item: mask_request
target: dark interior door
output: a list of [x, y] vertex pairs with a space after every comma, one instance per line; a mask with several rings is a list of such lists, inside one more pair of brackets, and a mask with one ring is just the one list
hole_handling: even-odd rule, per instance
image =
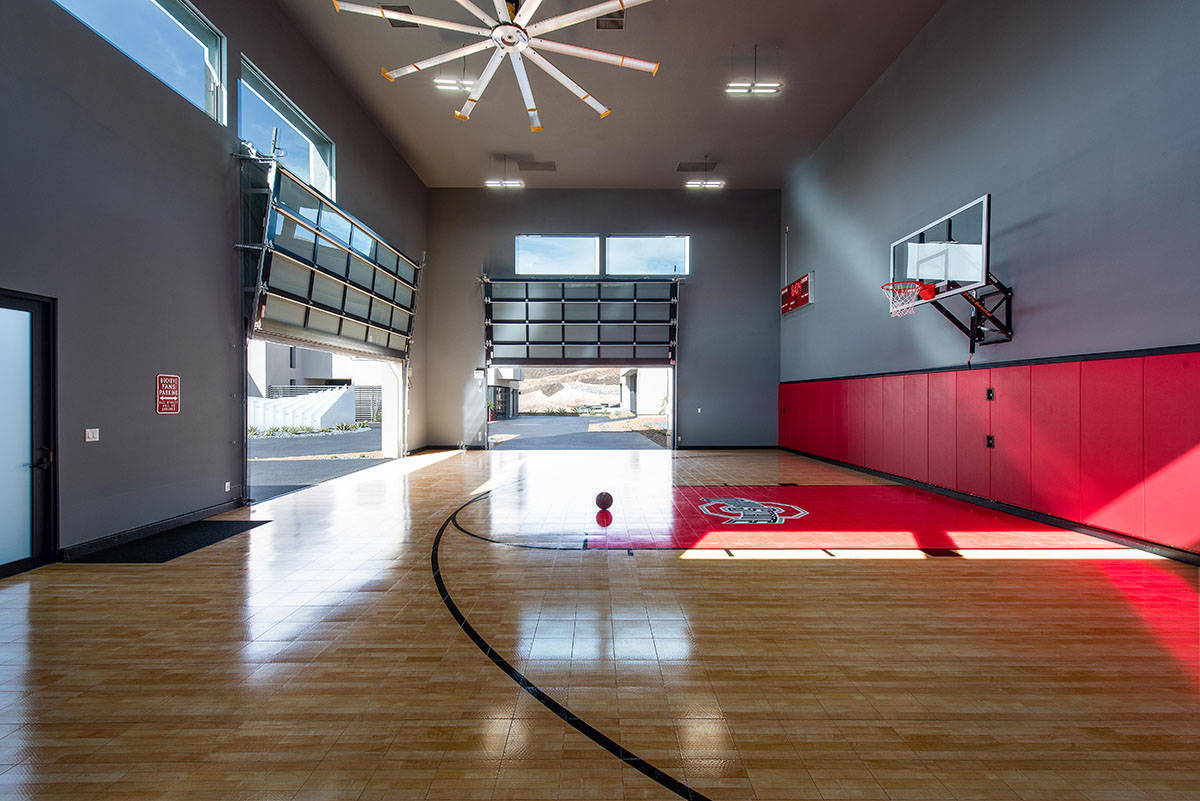
[[54, 310], [52, 301], [0, 290], [0, 371], [6, 391], [0, 393], [0, 510], [0, 577], [31, 568], [50, 560], [55, 552], [55, 453], [53, 367]]

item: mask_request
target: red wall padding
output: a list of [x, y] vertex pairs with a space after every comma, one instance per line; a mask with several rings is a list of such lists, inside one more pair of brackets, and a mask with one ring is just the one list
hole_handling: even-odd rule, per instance
[[[784, 446], [999, 501], [1183, 549], [1200, 552], [1200, 353], [1181, 354], [786, 384], [780, 390], [780, 443]], [[987, 448], [987, 436], [994, 437], [994, 448]]]
[[1085, 362], [1081, 365], [1081, 486], [1082, 522], [1140, 537], [1144, 531], [1143, 452], [1143, 359], [1117, 359]]
[[991, 386], [994, 390], [994, 400], [991, 404], [991, 417], [990, 428], [995, 439], [990, 465], [991, 497], [995, 500], [1026, 508], [1031, 507], [1031, 422], [1030, 391], [1031, 369], [1028, 365], [991, 369]]
[[987, 390], [990, 385], [990, 370], [984, 369], [956, 372], [957, 464], [957, 491], [983, 497], [990, 497], [990, 456], [986, 441], [990, 430], [990, 404], [987, 399]]
[[1144, 361], [1144, 443], [1145, 537], [1154, 541], [1200, 552], [1200, 353], [1174, 355], [1147, 357]]
[[1031, 367], [1031, 455], [1032, 459], [1031, 508], [1040, 512], [1076, 521], [1081, 520], [1080, 393], [1081, 364], [1075, 362], [1038, 365]]

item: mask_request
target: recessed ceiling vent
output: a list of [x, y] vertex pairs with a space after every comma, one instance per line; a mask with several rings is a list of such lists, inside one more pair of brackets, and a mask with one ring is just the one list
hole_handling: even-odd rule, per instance
[[[411, 15], [412, 11], [410, 5], [383, 5], [379, 7], [385, 10], [398, 12]], [[394, 18], [387, 18], [390, 25], [395, 28], [419, 28], [418, 24], [410, 22], [398, 20]]]
[[544, 172], [556, 172], [557, 166], [555, 161], [517, 161], [519, 171], [526, 172], [533, 172], [537, 171]]
[[712, 172], [716, 167], [719, 162], [711, 161], [704, 162], [680, 162], [677, 168], [677, 172], [685, 173], [692, 172]]
[[624, 30], [625, 26], [625, 10], [621, 9], [601, 16], [596, 19], [596, 26], [597, 30]]

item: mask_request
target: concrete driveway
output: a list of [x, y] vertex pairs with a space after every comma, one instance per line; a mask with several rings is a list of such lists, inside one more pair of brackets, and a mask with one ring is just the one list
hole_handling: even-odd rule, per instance
[[661, 447], [637, 431], [597, 431], [591, 429], [614, 422], [610, 417], [598, 416], [518, 415], [517, 417], [490, 423], [488, 431], [491, 448], [495, 450], [655, 450]]

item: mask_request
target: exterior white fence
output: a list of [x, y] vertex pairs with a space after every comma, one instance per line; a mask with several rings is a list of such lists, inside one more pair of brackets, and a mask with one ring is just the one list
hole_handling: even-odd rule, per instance
[[256, 429], [263, 430], [274, 427], [293, 427], [328, 428], [338, 424], [353, 424], [356, 419], [354, 390], [349, 385], [287, 398], [248, 397], [248, 424]]

